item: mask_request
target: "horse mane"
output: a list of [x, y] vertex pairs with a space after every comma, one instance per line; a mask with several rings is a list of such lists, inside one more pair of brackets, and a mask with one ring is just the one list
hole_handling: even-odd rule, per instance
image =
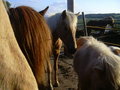
[[107, 16], [109, 17], [105, 17], [102, 19], [107, 20], [112, 19], [110, 20], [115, 19], [111, 16]]
[[[94, 67], [95, 68], [102, 70], [102, 68], [105, 72], [106, 78], [115, 88], [118, 88], [117, 84], [118, 85], [120, 86], [120, 60], [119, 56], [115, 55], [110, 49], [109, 47], [108, 47], [102, 42], [95, 39], [91, 36], [89, 37], [85, 37], [79, 38], [85, 42], [82, 43], [84, 43], [81, 47], [81, 48], [79, 47], [78, 49], [82, 49], [90, 47], [91, 48], [97, 52], [95, 53], [100, 53], [99, 61], [98, 61]], [[91, 53], [93, 52], [92, 50]]]
[[[75, 25], [76, 25], [77, 21], [77, 17], [76, 19], [75, 14], [69, 11], [67, 11], [65, 10], [61, 13], [57, 13], [47, 18], [48, 25], [50, 26], [51, 30], [55, 30], [57, 27], [56, 28], [57, 24], [61, 23], [62, 19], [62, 13], [65, 11], [66, 11], [66, 15], [68, 20], [70, 21], [65, 23], [68, 25]], [[74, 26], [70, 26], [72, 27]], [[51, 23], [52, 22], [54, 23]], [[71, 23], [72, 23], [73, 24], [71, 24]]]
[[[47, 22], [49, 26], [51, 29], [51, 30], [55, 30], [58, 23], [60, 19], [61, 13], [57, 13], [47, 18]], [[52, 22], [52, 23], [51, 24], [51, 22]]]
[[21, 6], [14, 8], [10, 8], [10, 13], [9, 15], [14, 32], [17, 40], [21, 49], [28, 61], [31, 67], [36, 78], [38, 83], [42, 83], [42, 81], [45, 82], [44, 79], [45, 75], [46, 63], [49, 61], [50, 57], [49, 57], [51, 52], [52, 44], [51, 33], [48, 26], [45, 21], [43, 16], [41, 15], [33, 9], [29, 7], [25, 6]]

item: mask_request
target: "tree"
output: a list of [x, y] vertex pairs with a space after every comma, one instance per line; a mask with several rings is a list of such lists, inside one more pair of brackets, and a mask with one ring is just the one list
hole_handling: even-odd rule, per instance
[[7, 8], [10, 8], [11, 4], [7, 1], [3, 0], [3, 2]]
[[9, 9], [11, 5], [10, 2], [6, 1], [6, 3], [8, 7]]

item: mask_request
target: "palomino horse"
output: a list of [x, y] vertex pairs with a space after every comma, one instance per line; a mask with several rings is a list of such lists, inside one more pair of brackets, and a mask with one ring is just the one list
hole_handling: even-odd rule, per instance
[[37, 83], [30, 67], [29, 64], [28, 64], [26, 59], [20, 49], [18, 44], [16, 40], [10, 23], [9, 18], [6, 11], [4, 6], [2, 0], [0, 0], [0, 90], [38, 90]]
[[[32, 69], [33, 72], [38, 84], [39, 89], [41, 90], [45, 90], [49, 88], [49, 90], [52, 89], [51, 78], [51, 72], [50, 57], [52, 45], [51, 33], [46, 22], [45, 21], [44, 17], [37, 12], [31, 8], [26, 6], [19, 6], [21, 7], [12, 8], [9, 10], [10, 14], [11, 15], [9, 15], [14, 32], [19, 45], [22, 51], [26, 57], [29, 64]], [[46, 80], [47, 82], [45, 75], [46, 77], [46, 72], [45, 72], [48, 68], [48, 84], [46, 84]], [[45, 11], [47, 10], [42, 10]]]
[[111, 51], [109, 47], [108, 47], [103, 43], [99, 41], [98, 41], [92, 37], [82, 37], [78, 39], [78, 48], [75, 54], [74, 59], [74, 68], [78, 75], [79, 82], [78, 86], [78, 90], [120, 90], [120, 57], [116, 55]]
[[74, 14], [71, 12], [65, 10], [61, 13], [58, 13], [52, 16], [47, 18], [47, 21], [52, 33], [53, 39], [53, 52], [55, 60], [54, 61], [54, 71], [55, 81], [55, 85], [53, 86], [57, 86], [59, 85], [57, 71], [58, 73], [58, 58], [60, 53], [60, 49], [62, 45], [62, 40], [64, 44], [67, 48], [68, 52], [70, 52], [72, 54], [75, 52], [77, 47], [76, 42], [75, 34], [76, 34], [77, 19], [77, 15], [78, 17], [79, 13], [78, 14]]
[[90, 35], [92, 30], [99, 31], [100, 31], [100, 34], [104, 34], [106, 28], [105, 28], [108, 24], [113, 28], [114, 23], [114, 19], [112, 17], [109, 17], [105, 18], [101, 20], [92, 20], [88, 21], [87, 26], [88, 35]]

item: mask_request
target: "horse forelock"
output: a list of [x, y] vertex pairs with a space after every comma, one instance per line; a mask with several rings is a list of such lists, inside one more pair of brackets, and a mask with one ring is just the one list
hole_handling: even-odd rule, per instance
[[[61, 15], [61, 13], [56, 13], [56, 14], [51, 16], [47, 18], [47, 21], [49, 25], [53, 31], [56, 30], [57, 26], [60, 26], [57, 24], [62, 24], [64, 23], [60, 23], [63, 21]], [[67, 11], [66, 12], [66, 17], [65, 21], [66, 25], [72, 29], [72, 30], [76, 28], [77, 22], [77, 17], [74, 13]], [[52, 23], [51, 24], [51, 22], [52, 22]]]
[[[48, 18], [47, 21], [52, 31], [53, 34], [54, 32], [55, 37], [60, 37], [63, 42], [67, 47], [72, 48], [77, 48], [75, 36], [76, 32], [77, 19], [77, 15], [73, 14], [72, 12], [66, 11], [65, 14], [66, 14], [64, 18], [63, 18], [62, 14], [64, 13], [58, 13]], [[64, 37], [67, 33], [68, 35], [68, 36], [65, 40]], [[72, 43], [71, 46], [68, 44]]]
[[67, 26], [71, 28], [71, 30], [76, 30], [77, 21], [77, 17], [74, 13], [67, 11], [66, 13], [66, 17], [67, 16], [65, 20], [66, 20], [66, 22]]

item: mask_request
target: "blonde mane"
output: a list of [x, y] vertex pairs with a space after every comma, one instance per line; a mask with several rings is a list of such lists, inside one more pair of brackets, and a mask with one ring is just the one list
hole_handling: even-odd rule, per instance
[[[89, 70], [93, 69], [97, 69], [105, 72], [104, 75], [105, 73], [104, 77], [105, 76], [107, 81], [112, 84], [114, 88], [116, 88], [115, 90], [120, 87], [120, 57], [116, 55], [111, 51], [109, 47], [108, 47], [102, 42], [97, 40], [91, 36], [92, 37], [87, 36], [86, 37], [82, 37], [79, 39], [78, 40], [79, 44], [78, 42], [78, 47], [79, 47], [75, 55], [74, 60], [74, 66], [76, 71], [80, 76], [80, 71], [82, 70], [78, 70], [78, 66], [77, 63], [81, 63], [86, 62], [86, 66], [84, 66], [83, 70], [85, 70], [85, 72], [89, 72]], [[79, 64], [79, 66], [81, 65], [83, 64]], [[79, 60], [80, 58], [80, 62]], [[85, 58], [87, 59], [84, 59]], [[90, 64], [87, 64], [88, 63]]]
[[[57, 30], [57, 26], [59, 25], [62, 20], [62, 16], [61, 18], [62, 13], [57, 13], [47, 18], [47, 22], [50, 27], [52, 31]], [[71, 27], [71, 28], [76, 27], [77, 23], [77, 16], [73, 13], [69, 11], [66, 11], [67, 17], [66, 24]], [[51, 24], [51, 22], [52, 22], [52, 23]]]

